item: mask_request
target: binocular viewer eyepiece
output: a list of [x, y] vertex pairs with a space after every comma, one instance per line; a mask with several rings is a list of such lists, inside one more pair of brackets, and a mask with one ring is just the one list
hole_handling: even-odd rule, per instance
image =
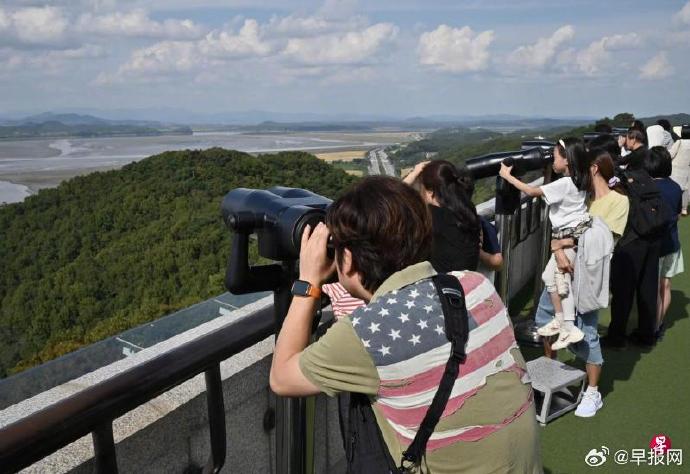
[[277, 186], [264, 190], [238, 188], [231, 191], [224, 197], [222, 204], [222, 213], [224, 221], [230, 230], [238, 234], [247, 234], [256, 233], [258, 238], [259, 254], [263, 257], [278, 261], [295, 260], [299, 258], [299, 251], [302, 233], [307, 225], [311, 225], [312, 228], [325, 219], [326, 209], [333, 202], [329, 199], [304, 189]]

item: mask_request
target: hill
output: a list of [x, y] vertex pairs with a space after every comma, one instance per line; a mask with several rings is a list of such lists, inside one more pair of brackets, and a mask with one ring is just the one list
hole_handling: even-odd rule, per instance
[[53, 189], [46, 189], [20, 203], [0, 207], [0, 309], [0, 376], [18, 371], [223, 292], [223, 281], [230, 245], [230, 234], [220, 219], [220, 202], [225, 193], [236, 187], [269, 187], [275, 185], [302, 187], [331, 197], [354, 181], [352, 177], [303, 152], [290, 152], [254, 157], [244, 153], [219, 149], [167, 152], [126, 166], [120, 170], [96, 173], [72, 179]]
[[690, 114], [684, 113], [677, 113], [679, 114], [658, 115], [650, 117], [646, 117], [639, 119], [647, 126], [652, 125], [656, 123], [660, 119], [668, 119], [672, 126], [690, 124]]
[[187, 126], [154, 122], [125, 120], [119, 121], [103, 119], [89, 115], [44, 113], [17, 120], [0, 121], [0, 139], [19, 139], [42, 138], [75, 137], [87, 138], [113, 136], [155, 136], [167, 134], [192, 134], [192, 129]]

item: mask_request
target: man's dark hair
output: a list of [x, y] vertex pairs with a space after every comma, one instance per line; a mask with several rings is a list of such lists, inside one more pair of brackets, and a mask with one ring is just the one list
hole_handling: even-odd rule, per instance
[[649, 149], [649, 152], [647, 158], [644, 163], [644, 168], [652, 178], [660, 178], [669, 177], [672, 172], [672, 159], [668, 150], [663, 146], [656, 146]]
[[605, 149], [611, 156], [616, 162], [620, 156], [620, 148], [618, 144], [618, 140], [612, 135], [608, 134], [603, 134], [596, 137], [589, 141], [588, 146], [589, 150], [600, 149]]
[[641, 120], [636, 119], [632, 123], [629, 129], [628, 138], [630, 138], [630, 131], [639, 131], [641, 139], [637, 139], [646, 146], [648, 145], [648, 138], [646, 132], [646, 128], [644, 124]]
[[410, 186], [395, 178], [378, 176], [365, 178], [357, 183], [330, 206], [325, 220], [332, 235], [338, 265], [342, 267], [345, 247], [351, 252], [353, 269], [361, 275], [363, 287], [373, 293], [390, 275], [411, 265], [426, 260], [430, 257], [432, 238], [431, 215], [420, 194]]
[[597, 133], [601, 133], [608, 134], [612, 133], [613, 129], [611, 125], [609, 123], [605, 122], [600, 122], [595, 124], [594, 131]]
[[646, 133], [635, 128], [630, 128], [627, 133], [627, 135], [626, 135], [628, 139], [634, 140], [643, 144], [646, 145], [647, 141], [647, 138]]

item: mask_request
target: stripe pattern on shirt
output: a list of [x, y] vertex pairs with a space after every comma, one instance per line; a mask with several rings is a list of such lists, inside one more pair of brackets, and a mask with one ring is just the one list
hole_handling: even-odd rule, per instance
[[[431, 279], [425, 279], [381, 296], [369, 305], [355, 310], [351, 317], [352, 325], [375, 364], [381, 381], [376, 403], [403, 444], [411, 442], [436, 392], [450, 354], [450, 344], [445, 334], [442, 307]], [[461, 409], [465, 401], [482, 389], [488, 376], [504, 371], [516, 372], [518, 378], [524, 373], [517, 365], [510, 351], [517, 347], [512, 326], [505, 307], [488, 279], [476, 272], [453, 272], [464, 289], [469, 321], [469, 335], [466, 347], [467, 359], [461, 366], [442, 418], [449, 416]], [[508, 424], [530, 406], [531, 399], [525, 402], [516, 413], [496, 425], [457, 427], [451, 430], [435, 432], [427, 447], [430, 451], [460, 441], [478, 440]]]

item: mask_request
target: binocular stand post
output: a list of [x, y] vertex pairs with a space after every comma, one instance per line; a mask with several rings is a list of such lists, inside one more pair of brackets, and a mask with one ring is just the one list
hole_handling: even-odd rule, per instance
[[[276, 462], [276, 474], [305, 474], [314, 470], [307, 470], [306, 449], [307, 430], [306, 415], [306, 398], [286, 397], [276, 396], [276, 403], [275, 460]], [[276, 339], [289, 308], [292, 299], [291, 288], [294, 272], [295, 262], [285, 262], [283, 269], [285, 277], [278, 288], [274, 290], [274, 305], [275, 329]]]

